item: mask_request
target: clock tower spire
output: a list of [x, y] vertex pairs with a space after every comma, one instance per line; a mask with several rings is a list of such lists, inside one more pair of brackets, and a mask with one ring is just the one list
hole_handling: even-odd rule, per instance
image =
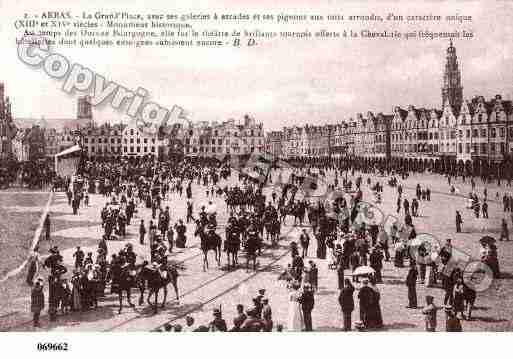
[[442, 96], [442, 109], [447, 102], [451, 107], [456, 116], [459, 114], [463, 101], [463, 88], [461, 84], [461, 73], [459, 67], [455, 48], [453, 45], [452, 39], [450, 39], [450, 43], [446, 53], [446, 61], [443, 79]]

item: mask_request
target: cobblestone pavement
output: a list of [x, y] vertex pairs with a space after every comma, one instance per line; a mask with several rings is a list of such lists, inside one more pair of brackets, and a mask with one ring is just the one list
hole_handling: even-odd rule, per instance
[[[297, 240], [299, 228], [287, 226], [282, 229], [285, 235], [278, 248], [266, 248], [259, 260], [258, 272], [248, 272], [243, 268], [233, 271], [218, 268], [212, 256], [210, 262], [211, 266], [206, 272], [202, 271], [198, 239], [192, 236], [193, 225], [189, 227], [187, 248], [173, 253], [172, 260], [183, 262], [184, 269], [179, 278], [180, 302], [173, 301], [174, 291], [170, 288], [166, 307], [155, 316], [147, 305], [124, 309], [122, 314], [117, 314], [117, 297], [109, 295], [101, 302], [98, 310], [60, 316], [56, 322], [50, 324], [44, 316], [41, 330], [71, 331], [129, 331], [152, 330], [168, 322], [183, 324], [185, 315], [191, 313], [198, 325], [208, 323], [213, 308], [221, 306], [225, 319], [230, 323], [235, 314], [235, 305], [239, 303], [249, 306], [258, 289], [265, 288], [273, 310], [274, 323], [285, 325], [288, 310], [287, 293], [284, 283], [276, 279], [290, 261], [288, 245], [291, 240]], [[438, 175], [411, 176], [406, 182], [403, 197], [413, 199], [415, 183], [428, 184], [433, 191], [431, 202], [420, 201], [420, 217], [413, 218], [418, 233], [428, 232], [443, 240], [452, 237], [454, 247], [477, 258], [479, 253], [478, 239], [485, 234], [497, 235], [502, 214], [501, 203], [490, 203], [488, 220], [475, 220], [471, 211], [465, 208], [465, 199], [460, 196], [448, 194], [447, 181]], [[99, 215], [105, 199], [98, 195], [92, 195], [90, 207], [81, 209], [78, 216], [73, 216], [64, 194], [57, 193], [51, 207], [54, 225], [51, 244], [58, 244], [67, 265], [71, 265], [74, 247], [79, 244], [86, 251], [95, 251], [97, 241], [100, 236]], [[478, 295], [473, 321], [463, 321], [463, 330], [511, 330], [513, 314], [511, 271], [513, 266], [511, 242], [498, 242], [499, 258], [504, 278], [494, 283], [492, 288]], [[383, 273], [384, 283], [379, 285], [385, 330], [390, 331], [419, 331], [424, 329], [422, 313], [418, 310], [406, 309], [407, 293], [404, 281], [407, 269], [394, 267], [391, 262], [386, 262]], [[319, 331], [340, 330], [341, 316], [338, 301], [337, 277], [335, 272], [328, 268], [329, 259], [321, 260], [314, 258], [316, 247], [313, 239], [307, 260], [314, 260], [319, 268], [319, 288], [313, 313], [314, 328]], [[0, 312], [0, 329], [6, 330], [25, 331], [33, 330], [30, 325], [28, 287], [24, 294], [3, 306]], [[128, 236], [122, 240], [108, 243], [110, 253], [114, 253], [128, 242], [133, 243], [135, 252], [145, 257], [149, 256], [148, 246], [139, 246], [137, 238], [137, 226], [141, 218], [149, 223], [150, 213], [146, 208], [138, 207], [139, 211], [128, 230]], [[373, 182], [378, 179], [384, 186], [383, 203], [379, 206], [385, 215], [390, 214], [402, 218], [403, 213], [396, 214], [396, 190], [386, 185], [386, 177], [373, 177]], [[170, 206], [173, 221], [185, 217], [185, 199], [173, 194], [164, 204]], [[443, 297], [441, 289], [417, 286], [419, 305], [424, 304], [424, 295], [429, 294], [435, 295], [435, 302], [441, 304]], [[195, 210], [208, 201], [203, 187], [194, 184]], [[461, 210], [464, 222], [463, 233], [455, 234], [454, 218], [456, 209]], [[224, 200], [213, 197], [220, 213], [219, 224], [227, 222]], [[364, 184], [364, 200], [372, 202], [370, 189]], [[358, 320], [358, 300], [352, 319]], [[439, 328], [443, 326], [443, 313], [439, 313]], [[139, 294], [136, 290], [132, 295], [134, 299]], [[223, 253], [222, 264], [227, 262]], [[245, 262], [245, 258], [240, 258], [240, 264]], [[50, 244], [42, 243], [46, 249]], [[17, 278], [21, 285], [23, 278]]]

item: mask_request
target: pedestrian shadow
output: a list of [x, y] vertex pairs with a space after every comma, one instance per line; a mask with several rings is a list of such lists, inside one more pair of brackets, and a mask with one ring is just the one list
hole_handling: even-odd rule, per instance
[[418, 326], [414, 324], [405, 322], [392, 322], [394, 323], [389, 323], [384, 325], [384, 327], [380, 329], [381, 331], [396, 330], [403, 330], [417, 328]]
[[501, 272], [500, 275], [500, 280], [509, 280], [513, 279], [513, 274], [509, 272]]
[[474, 310], [484, 311], [488, 311], [492, 308], [489, 307], [483, 306], [475, 306], [471, 309]]
[[[282, 266], [278, 264], [270, 264], [264, 267], [258, 267], [257, 270], [259, 273], [264, 272], [277, 274], [281, 274], [284, 272], [285, 268]], [[251, 266], [250, 264], [250, 268], [252, 268]]]
[[393, 279], [387, 279], [383, 278], [383, 284], [386, 285], [405, 285], [405, 281], [403, 280], [397, 279], [391, 278]]
[[331, 326], [320, 326], [315, 328], [314, 331], [319, 332], [338, 332], [342, 331], [342, 329], [337, 327]]
[[339, 293], [338, 291], [332, 290], [327, 290], [321, 289], [323, 290], [318, 290], [315, 294], [322, 296], [330, 295], [334, 295]]
[[488, 317], [476, 316], [472, 316], [472, 321], [480, 321], [486, 323], [502, 323], [510, 321], [508, 319], [500, 318]]

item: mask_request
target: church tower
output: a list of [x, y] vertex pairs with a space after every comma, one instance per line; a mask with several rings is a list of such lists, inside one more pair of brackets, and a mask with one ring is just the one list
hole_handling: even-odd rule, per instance
[[92, 125], [93, 120], [92, 109], [92, 107], [90, 101], [90, 97], [88, 96], [83, 96], [78, 98], [77, 105], [77, 119], [81, 120], [82, 119], [88, 119]]
[[447, 49], [445, 70], [444, 71], [442, 93], [442, 109], [447, 102], [450, 105], [455, 115], [458, 115], [463, 102], [463, 88], [461, 84], [461, 72], [460, 72], [455, 48], [451, 38], [449, 46]]

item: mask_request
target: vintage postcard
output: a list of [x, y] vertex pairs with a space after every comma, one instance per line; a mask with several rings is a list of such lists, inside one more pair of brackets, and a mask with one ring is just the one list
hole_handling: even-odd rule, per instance
[[[507, 332], [513, 330], [513, 246], [509, 232], [513, 225], [513, 1], [283, 1], [229, 1], [168, 2], [116, 1], [34, 2], [6, 0], [0, 3], [1, 64], [0, 81], [0, 331], [38, 335], [78, 332], [274, 332], [337, 332], [337, 336], [419, 332]], [[34, 352], [70, 351], [69, 342], [38, 339]]]

